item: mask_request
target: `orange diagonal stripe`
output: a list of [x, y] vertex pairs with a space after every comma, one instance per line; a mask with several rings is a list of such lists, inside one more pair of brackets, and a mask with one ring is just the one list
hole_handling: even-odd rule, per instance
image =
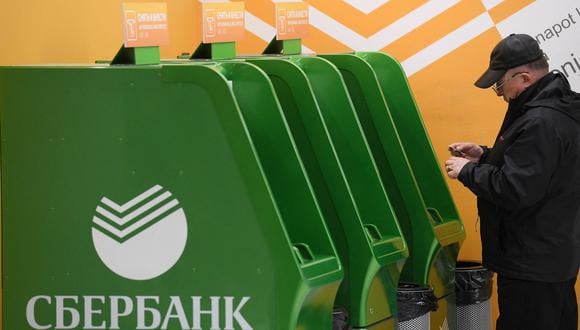
[[275, 27], [276, 23], [275, 10], [275, 5], [272, 1], [268, 0], [251, 0], [245, 2], [245, 9], [265, 22], [274, 27]]
[[506, 0], [495, 7], [489, 10], [490, 15], [496, 24], [511, 16], [530, 4], [534, 2], [534, 0]]
[[268, 43], [255, 35], [247, 29], [243, 40], [237, 43], [237, 53], [241, 55], [250, 55], [261, 54], [265, 49]]
[[465, 24], [486, 11], [480, 0], [463, 0], [446, 11], [384, 48], [383, 51], [389, 53], [400, 61], [404, 60], [411, 56]]
[[310, 25], [309, 33], [308, 37], [303, 40], [304, 46], [308, 47], [317, 53], [327, 53], [348, 52], [352, 52], [352, 49], [351, 49], [345, 45], [321, 31]]
[[391, 0], [368, 15], [361, 12], [343, 1], [315, 0], [306, 1], [312, 6], [363, 36], [368, 38], [385, 27], [427, 2], [426, 0]]

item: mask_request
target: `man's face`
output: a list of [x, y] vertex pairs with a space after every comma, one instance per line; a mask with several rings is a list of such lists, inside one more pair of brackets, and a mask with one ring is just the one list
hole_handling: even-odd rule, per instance
[[528, 72], [524, 71], [520, 68], [515, 68], [507, 71], [502, 77], [493, 87], [493, 88], [497, 95], [503, 97], [504, 101], [507, 102], [516, 98], [528, 87], [530, 86], [530, 78]]

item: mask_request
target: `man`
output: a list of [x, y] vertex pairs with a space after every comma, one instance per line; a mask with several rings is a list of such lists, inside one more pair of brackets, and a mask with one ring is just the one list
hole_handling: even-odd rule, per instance
[[474, 84], [480, 88], [491, 88], [509, 104], [507, 113], [492, 149], [471, 143], [454, 143], [449, 146], [454, 156], [445, 162], [448, 176], [461, 182], [476, 195], [481, 225], [483, 263], [498, 274], [499, 317], [497, 321], [497, 330], [578, 330], [577, 300], [574, 288], [580, 264], [580, 94], [573, 92], [563, 74], [549, 72], [547, 59], [534, 38], [522, 34], [512, 34], [498, 43], [491, 53], [489, 68]]

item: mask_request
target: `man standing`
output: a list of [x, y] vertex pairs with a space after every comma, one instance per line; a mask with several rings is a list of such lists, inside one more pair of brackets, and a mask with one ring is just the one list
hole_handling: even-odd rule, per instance
[[534, 38], [523, 34], [512, 34], [498, 43], [491, 53], [489, 68], [474, 84], [480, 88], [491, 88], [509, 104], [507, 113], [492, 149], [472, 143], [454, 143], [449, 146], [454, 156], [445, 162], [448, 176], [461, 182], [476, 195], [481, 227], [483, 263], [498, 274], [499, 317], [497, 321], [497, 330], [578, 330], [577, 300], [574, 288], [580, 264], [580, 94], [573, 92], [566, 78], [561, 74], [549, 71], [547, 59]]

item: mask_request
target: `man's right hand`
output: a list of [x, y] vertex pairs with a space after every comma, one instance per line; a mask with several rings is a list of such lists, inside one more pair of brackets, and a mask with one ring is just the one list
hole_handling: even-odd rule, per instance
[[484, 151], [482, 147], [477, 144], [468, 142], [457, 142], [449, 145], [449, 151], [455, 151], [457, 156], [465, 158], [473, 162], [478, 162]]

